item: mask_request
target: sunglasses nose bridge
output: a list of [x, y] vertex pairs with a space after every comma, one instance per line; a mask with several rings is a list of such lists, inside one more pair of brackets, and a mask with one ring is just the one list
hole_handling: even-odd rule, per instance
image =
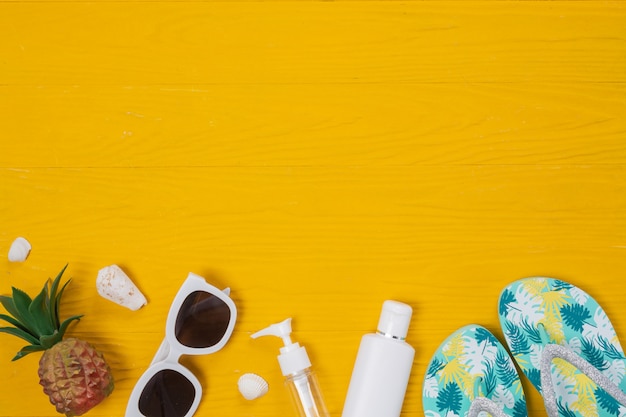
[[183, 353], [177, 350], [170, 347], [170, 349], [166, 358], [165, 357], [165, 362], [170, 363], [179, 363], [179, 360]]
[[163, 362], [172, 363], [178, 363], [180, 358], [183, 353], [175, 349], [168, 341], [166, 336], [166, 338], [164, 338], [155, 355], [150, 365], [151, 366], [157, 363]]

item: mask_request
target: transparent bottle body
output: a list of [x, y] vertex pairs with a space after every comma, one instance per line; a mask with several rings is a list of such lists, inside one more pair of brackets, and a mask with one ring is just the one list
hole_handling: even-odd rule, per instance
[[287, 377], [285, 383], [289, 390], [299, 417], [330, 417], [324, 402], [315, 373], [309, 368]]

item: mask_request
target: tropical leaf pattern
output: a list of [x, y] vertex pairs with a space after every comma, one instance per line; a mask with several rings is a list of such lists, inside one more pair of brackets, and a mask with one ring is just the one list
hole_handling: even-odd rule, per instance
[[493, 334], [483, 327], [475, 325], [469, 325], [458, 330], [444, 341], [433, 356], [427, 370], [423, 387], [423, 404], [426, 417], [465, 417], [473, 400], [477, 396], [485, 397], [494, 401], [508, 415], [515, 417], [527, 417], [526, 401], [521, 387], [521, 383], [514, 364], [506, 350]]
[[[516, 281], [502, 291], [498, 310], [505, 338], [510, 350], [518, 365], [534, 386], [541, 392], [539, 363], [545, 343], [556, 343], [567, 347], [601, 371], [626, 392], [626, 358], [613, 327], [605, 312], [592, 297], [579, 288], [563, 281], [550, 278], [536, 277]], [[626, 417], [626, 405], [621, 405], [574, 366], [558, 358], [553, 362], [551, 370], [557, 396], [557, 406], [562, 417]]]

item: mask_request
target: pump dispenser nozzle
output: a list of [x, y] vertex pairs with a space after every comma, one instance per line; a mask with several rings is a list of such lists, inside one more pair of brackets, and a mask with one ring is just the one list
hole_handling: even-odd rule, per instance
[[250, 336], [255, 339], [262, 336], [274, 336], [282, 338], [285, 346], [288, 346], [292, 344], [291, 340], [290, 335], [292, 331], [291, 324], [291, 317], [282, 322], [270, 325], [266, 328], [259, 331]]
[[286, 383], [291, 393], [298, 412], [301, 417], [330, 417], [324, 404], [322, 396], [314, 373], [311, 369], [311, 363], [305, 348], [298, 343], [291, 340], [291, 317], [279, 323], [273, 324], [251, 335], [254, 339], [265, 336], [274, 336], [282, 339], [284, 346], [280, 348], [280, 353], [278, 359], [282, 374], [286, 377]]
[[279, 323], [273, 324], [251, 335], [253, 339], [264, 336], [273, 336], [281, 338], [285, 346], [280, 348], [280, 353], [278, 359], [282, 373], [286, 376], [297, 373], [307, 368], [311, 367], [311, 363], [305, 348], [297, 343], [292, 342], [290, 335], [292, 331], [291, 324], [291, 317]]

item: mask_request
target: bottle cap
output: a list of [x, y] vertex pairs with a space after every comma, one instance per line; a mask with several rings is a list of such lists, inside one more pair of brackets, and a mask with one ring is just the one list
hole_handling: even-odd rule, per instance
[[412, 309], [409, 305], [396, 301], [388, 300], [383, 303], [382, 312], [381, 312], [377, 329], [380, 334], [397, 339], [404, 340], [407, 334], [412, 314]]
[[291, 317], [282, 322], [271, 325], [251, 335], [253, 339], [264, 336], [275, 336], [283, 339], [284, 347], [280, 347], [280, 353], [278, 359], [282, 374], [286, 376], [297, 373], [307, 368], [311, 367], [311, 363], [305, 348], [297, 343], [292, 342], [290, 337], [291, 331]]

